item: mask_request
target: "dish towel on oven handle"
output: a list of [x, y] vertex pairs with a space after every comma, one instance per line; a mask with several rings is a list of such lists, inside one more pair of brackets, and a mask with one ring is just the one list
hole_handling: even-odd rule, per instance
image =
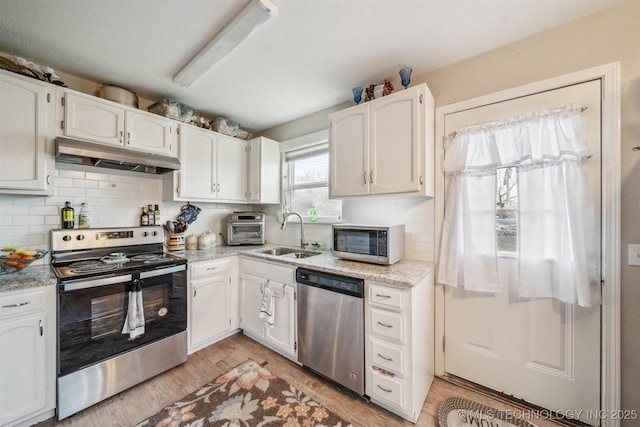
[[268, 282], [264, 285], [262, 300], [259, 314], [259, 318], [264, 318], [268, 327], [273, 327], [275, 318], [275, 307], [274, 294], [272, 290], [271, 291]]
[[129, 301], [127, 313], [122, 331], [123, 334], [129, 333], [129, 339], [132, 340], [145, 333], [145, 328], [144, 307], [142, 293], [142, 281], [139, 279], [135, 279], [128, 285], [129, 295]]

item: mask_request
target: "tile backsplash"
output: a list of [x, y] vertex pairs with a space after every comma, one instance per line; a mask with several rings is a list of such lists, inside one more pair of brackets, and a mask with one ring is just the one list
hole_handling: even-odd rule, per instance
[[[161, 212], [161, 222], [165, 223], [168, 219], [175, 220], [185, 202], [167, 202], [162, 200], [162, 177], [158, 175], [150, 175], [128, 172], [57, 164], [55, 175], [55, 194], [51, 196], [39, 196], [0, 194], [0, 247], [9, 246], [23, 246], [35, 249], [50, 250], [50, 230], [61, 228], [60, 210], [66, 201], [70, 201], [76, 212], [76, 226], [81, 203], [86, 202], [90, 208], [91, 228], [103, 227], [139, 226], [141, 207], [158, 204]], [[222, 232], [222, 227], [227, 214], [239, 210], [251, 210], [254, 206], [241, 204], [223, 204], [191, 202], [202, 209], [197, 220], [190, 225], [186, 234], [200, 234], [209, 230], [216, 233]], [[40, 262], [48, 262], [48, 258]]]

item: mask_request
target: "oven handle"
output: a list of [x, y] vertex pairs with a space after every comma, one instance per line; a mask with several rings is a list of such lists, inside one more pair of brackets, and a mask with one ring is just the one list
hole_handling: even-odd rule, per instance
[[140, 279], [142, 279], [164, 275], [170, 274], [172, 273], [186, 270], [186, 265], [182, 264], [182, 265], [172, 267], [157, 269], [158, 270], [140, 272]]
[[124, 275], [107, 277], [88, 280], [83, 279], [81, 280], [69, 281], [64, 283], [64, 291], [71, 291], [92, 288], [107, 285], [114, 284], [131, 281], [133, 276], [130, 274], [128, 275]]

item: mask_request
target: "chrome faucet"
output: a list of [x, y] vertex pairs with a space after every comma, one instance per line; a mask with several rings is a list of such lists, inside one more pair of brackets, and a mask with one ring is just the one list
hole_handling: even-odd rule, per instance
[[303, 251], [308, 244], [308, 243], [305, 242], [304, 235], [303, 220], [299, 213], [293, 212], [288, 212], [290, 213], [285, 213], [283, 217], [283, 222], [281, 226], [281, 230], [285, 230], [287, 222], [287, 218], [292, 215], [296, 215], [299, 218], [300, 222], [300, 236], [301, 234], [300, 242], [300, 246]]

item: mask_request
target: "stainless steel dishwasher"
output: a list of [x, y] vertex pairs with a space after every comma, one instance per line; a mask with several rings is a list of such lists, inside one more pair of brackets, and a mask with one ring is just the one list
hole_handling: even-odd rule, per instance
[[363, 302], [364, 280], [301, 268], [296, 271], [297, 284], [298, 338], [298, 360], [305, 366], [359, 394], [364, 396], [364, 306]]

